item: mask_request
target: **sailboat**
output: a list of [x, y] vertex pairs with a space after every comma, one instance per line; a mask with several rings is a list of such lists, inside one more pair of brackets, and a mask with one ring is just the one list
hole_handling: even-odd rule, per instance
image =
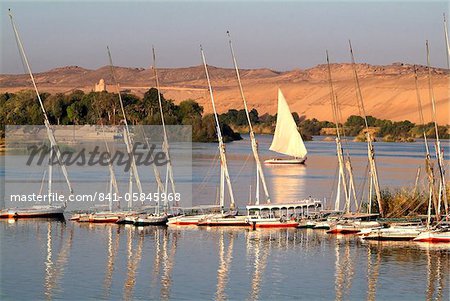
[[[336, 96], [334, 92], [331, 76], [331, 70], [327, 51], [327, 61], [332, 109], [336, 125], [336, 140], [337, 154], [339, 166], [338, 185], [335, 206], [335, 211], [340, 211], [340, 188], [342, 183], [346, 200], [344, 214], [340, 217], [343, 219], [335, 223], [331, 226], [327, 233], [332, 234], [355, 234], [364, 229], [377, 227], [381, 226], [378, 222], [371, 219], [379, 215], [371, 213], [372, 199], [372, 189], [374, 188], [378, 202], [380, 215], [383, 215], [381, 203], [381, 198], [374, 152], [371, 135], [368, 129], [368, 125], [367, 116], [365, 112], [363, 99], [357, 73], [351, 42], [349, 40], [350, 51], [357, 95], [357, 103], [365, 123], [368, 157], [370, 169], [370, 176], [368, 209], [367, 213], [359, 213], [359, 206], [357, 201], [352, 168], [349, 153], [344, 163], [343, 151], [341, 141], [340, 129], [339, 125], [341, 121], [339, 117], [339, 107]], [[354, 198], [355, 204], [355, 213], [350, 210], [352, 197]], [[347, 176], [349, 182], [347, 185]]]
[[269, 159], [264, 162], [267, 164], [304, 164], [306, 160], [307, 151], [302, 138], [297, 128], [297, 125], [292, 115], [286, 100], [280, 88], [278, 91], [278, 106], [276, 127], [272, 143], [269, 150], [289, 156], [293, 158], [277, 158]]
[[[170, 181], [171, 190], [174, 196], [176, 192], [175, 185], [173, 175], [172, 162], [170, 158], [169, 144], [167, 132], [165, 122], [161, 96], [158, 75], [156, 65], [156, 55], [154, 47], [152, 47], [153, 61], [153, 70], [156, 83], [157, 92], [158, 96], [158, 102], [160, 111], [161, 121], [163, 129], [163, 141], [162, 148], [165, 154], [167, 160], [166, 171], [165, 185], [166, 186], [162, 187], [162, 182], [160, 179], [159, 172], [153, 163], [157, 183], [158, 185], [158, 189], [163, 189], [161, 190], [167, 197], [169, 190], [169, 183]], [[168, 216], [169, 204], [166, 196], [163, 206], [163, 212], [161, 212], [161, 208], [159, 198], [154, 213], [144, 215], [137, 218], [134, 224], [137, 226], [164, 225], [168, 222]]]
[[[440, 150], [440, 143], [438, 133], [438, 128], [437, 124], [434, 94], [432, 89], [430, 64], [429, 59], [429, 55], [428, 40], [426, 44], [427, 51], [428, 79], [430, 98], [432, 104], [433, 120], [435, 126], [436, 136], [436, 153], [441, 179], [439, 186], [439, 200], [437, 204], [435, 202], [435, 210], [438, 223], [435, 227], [431, 228], [431, 217], [432, 197], [430, 195], [428, 207], [428, 215], [426, 228], [427, 229], [414, 238], [414, 241], [431, 242], [450, 242], [450, 226], [448, 222], [443, 223], [450, 218], [450, 215], [448, 211], [448, 207], [446, 195], [446, 189], [444, 176], [443, 157], [442, 153]], [[447, 58], [450, 59], [450, 55], [446, 22], [444, 14], [444, 26], [447, 50]], [[440, 217], [440, 210], [442, 199], [443, 199], [445, 214], [445, 220], [439, 221]], [[450, 61], [447, 59], [447, 68], [450, 64]], [[430, 186], [430, 194], [434, 192], [433, 191]]]
[[[215, 105], [213, 91], [211, 85], [209, 74], [204, 53], [201, 46], [201, 54], [208, 86], [208, 88], [212, 105], [216, 129], [216, 132], [218, 139], [220, 159], [220, 175], [219, 198], [221, 212], [218, 214], [213, 214], [206, 217], [199, 221], [197, 225], [200, 226], [248, 226], [245, 216], [239, 216], [237, 211], [236, 211], [233, 191], [226, 158], [225, 145], [223, 141], [219, 120]], [[230, 211], [225, 212], [225, 182], [227, 186], [230, 198]]]
[[[253, 129], [244, 92], [236, 59], [229, 31], [228, 32], [229, 44], [241, 97], [243, 101], [245, 111], [248, 124], [252, 150], [256, 166], [256, 181], [255, 206], [247, 207], [247, 216], [248, 214], [247, 222], [252, 225], [253, 228], [278, 228], [297, 227], [298, 223], [295, 219], [295, 217], [291, 219], [282, 216], [281, 208], [273, 207], [274, 211], [270, 209], [264, 208], [271, 203], [268, 189], [266, 184], [265, 177], [260, 160], [258, 150], [258, 144]], [[260, 207], [260, 181], [263, 188], [267, 204]], [[262, 209], [269, 210], [268, 214], [262, 214]], [[285, 207], [295, 208], [296, 204], [292, 204]], [[251, 215], [250, 213], [256, 213]]]
[[43, 114], [46, 131], [50, 143], [50, 147], [48, 173], [48, 197], [49, 201], [48, 205], [36, 205], [28, 207], [8, 208], [0, 210], [0, 218], [32, 218], [49, 217], [64, 218], [64, 213], [66, 206], [66, 202], [62, 205], [52, 205], [52, 200], [53, 196], [52, 189], [52, 177], [53, 169], [52, 167], [55, 157], [63, 172], [68, 188], [70, 194], [74, 193], [73, 192], [66, 168], [61, 159], [61, 154], [58, 146], [45, 109], [26, 55], [11, 12], [9, 9], [9, 15], [15, 36], [21, 55], [26, 66], [39, 102]]

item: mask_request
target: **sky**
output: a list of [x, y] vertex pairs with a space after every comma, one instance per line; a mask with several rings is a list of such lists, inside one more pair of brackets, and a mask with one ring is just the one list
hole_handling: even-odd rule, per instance
[[148, 68], [152, 64], [151, 47], [155, 45], [159, 67], [183, 67], [201, 64], [199, 45], [203, 45], [208, 64], [223, 67], [233, 67], [225, 31], [230, 30], [240, 68], [268, 68], [280, 71], [309, 68], [325, 62], [325, 50], [329, 50], [331, 62], [349, 62], [348, 39], [352, 41], [357, 62], [381, 65], [397, 62], [426, 64], [425, 40], [429, 40], [431, 51], [431, 65], [441, 67], [446, 67], [446, 56], [443, 23], [443, 13], [448, 14], [449, 7], [447, 2], [427, 1], [380, 1], [376, 2], [360, 1], [341, 2], [291, 1], [287, 2], [275, 1], [178, 1], [58, 1], [0, 1], [1, 46], [0, 74], [23, 73], [24, 69], [19, 54], [8, 15], [8, 7], [11, 9], [34, 73], [58, 67], [74, 65], [90, 69], [95, 69], [108, 64], [106, 45], [110, 46], [115, 66], [120, 66]]

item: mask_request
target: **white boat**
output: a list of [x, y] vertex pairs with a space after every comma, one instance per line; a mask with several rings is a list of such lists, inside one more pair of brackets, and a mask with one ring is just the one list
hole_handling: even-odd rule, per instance
[[213, 205], [199, 205], [201, 206], [178, 208], [178, 213], [182, 213], [169, 218], [167, 224], [170, 225], [182, 226], [197, 225], [199, 221], [206, 219], [208, 216], [212, 215], [216, 212], [220, 211], [220, 207]]
[[197, 226], [202, 226], [215, 227], [219, 226], [236, 227], [250, 226], [247, 220], [248, 217], [244, 215], [237, 215], [236, 212], [221, 213], [209, 215], [202, 219], [198, 221]]
[[436, 229], [432, 229], [421, 232], [418, 236], [413, 239], [415, 241], [421, 242], [444, 243], [450, 243], [450, 229], [448, 228], [438, 228]]
[[306, 157], [302, 158], [292, 158], [288, 159], [278, 158], [268, 159], [263, 162], [266, 164], [304, 164], [306, 160]]
[[184, 226], [193, 225], [197, 225], [199, 221], [205, 219], [207, 215], [205, 214], [202, 214], [198, 215], [182, 215], [169, 218], [167, 224], [170, 225]]
[[335, 223], [335, 221], [331, 221], [325, 220], [327, 221], [317, 221], [313, 227], [313, 229], [322, 229], [329, 230]]
[[275, 158], [264, 161], [267, 164], [303, 164], [306, 160], [307, 151], [302, 138], [298, 130], [297, 125], [292, 115], [285, 98], [280, 89], [278, 89], [278, 106], [276, 127], [272, 143], [269, 149], [272, 151], [290, 156], [292, 158]]
[[[316, 210], [321, 207], [321, 201], [314, 199], [307, 199], [293, 203], [268, 204], [256, 205], [250, 205], [246, 206], [247, 210], [247, 222], [254, 228], [279, 228], [298, 227], [300, 223], [296, 220], [301, 216], [304, 216], [306, 212], [310, 212], [308, 208], [312, 207]], [[308, 221], [312, 222], [311, 228], [315, 225], [314, 221], [310, 220]]]
[[294, 219], [295, 220], [288, 220], [282, 217], [280, 218], [272, 216], [274, 215], [266, 216], [260, 216], [254, 215], [256, 216], [251, 216], [247, 218], [247, 222], [253, 229], [260, 228], [295, 228], [297, 227], [299, 223]]
[[421, 225], [394, 225], [388, 228], [378, 228], [372, 229], [369, 233], [362, 236], [362, 239], [366, 240], [370, 240], [387, 241], [387, 240], [394, 241], [401, 241], [406, 240], [404, 241], [412, 240], [418, 236], [421, 233], [426, 230], [425, 226]]
[[375, 221], [352, 221], [346, 220], [344, 221], [338, 222], [330, 228], [331, 229], [327, 231], [327, 233], [332, 234], [356, 234], [366, 229], [375, 229], [380, 226], [380, 223], [379, 223]]

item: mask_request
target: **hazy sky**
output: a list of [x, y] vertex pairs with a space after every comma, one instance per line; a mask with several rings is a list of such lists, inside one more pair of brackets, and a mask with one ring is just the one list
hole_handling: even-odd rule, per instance
[[373, 64], [387, 64], [398, 62], [425, 64], [425, 39], [430, 40], [432, 65], [445, 67], [446, 61], [442, 14], [448, 12], [448, 2], [375, 2], [361, 1], [345, 2], [265, 1], [235, 1], [229, 2], [205, 1], [201, 2], [185, 1], [178, 2], [124, 1], [59, 1], [0, 2], [1, 22], [1, 73], [22, 73], [23, 69], [7, 13], [8, 7], [12, 10], [33, 69], [36, 72], [67, 65], [76, 65], [92, 69], [108, 64], [106, 45], [110, 45], [115, 65], [135, 67], [148, 67], [151, 63], [151, 44], [155, 45], [160, 67], [180, 67], [200, 64], [199, 44], [203, 44], [209, 65], [232, 67], [225, 31], [231, 31], [238, 61], [241, 68], [254, 68], [265, 67], [277, 70], [286, 70], [311, 67], [325, 62], [325, 49], [329, 50], [332, 62], [349, 62], [348, 39], [352, 40], [357, 61]]

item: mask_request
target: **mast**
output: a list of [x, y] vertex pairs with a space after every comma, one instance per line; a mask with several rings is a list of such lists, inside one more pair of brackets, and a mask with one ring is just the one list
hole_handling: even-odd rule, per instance
[[[423, 114], [422, 103], [419, 91], [417, 70], [414, 64], [414, 73], [416, 94], [417, 102], [418, 102], [419, 120], [423, 128], [423, 132], [425, 151], [425, 167], [427, 175], [429, 192], [429, 197], [428, 214], [431, 214], [431, 204], [432, 202], [437, 209], [437, 204], [435, 186], [434, 168], [431, 159], [427, 138], [424, 119]], [[430, 215], [427, 220], [427, 227], [429, 227]], [[438, 220], [439, 216], [436, 216]], [[437, 210], [435, 214], [437, 215]]]
[[[118, 82], [116, 79], [114, 67], [110, 50], [108, 45], [107, 50], [108, 54], [112, 78], [116, 88], [118, 95], [121, 109], [124, 119], [125, 129], [125, 133], [124, 138], [128, 153], [129, 157], [132, 161], [131, 168], [132, 166], [130, 177], [130, 183], [131, 181], [131, 177], [134, 176], [139, 193], [142, 194], [143, 192], [140, 180], [132, 147], [133, 143], [131, 138], [128, 124], [120, 91], [120, 87]], [[129, 204], [131, 203], [132, 197], [130, 194], [130, 200]], [[130, 193], [132, 188], [130, 186]]]
[[108, 167], [110, 175], [109, 192], [109, 211], [112, 211], [113, 203], [113, 190], [116, 195], [117, 198], [119, 194], [119, 192], [117, 182], [115, 174], [114, 168], [111, 161], [111, 154], [108, 143], [107, 143], [103, 122], [101, 122], [101, 126], [103, 137], [104, 142], [108, 156], [107, 159]]
[[249, 132], [251, 140], [251, 144], [252, 150], [256, 164], [257, 172], [256, 197], [256, 205], [259, 205], [259, 179], [261, 182], [265, 195], [267, 203], [270, 203], [270, 198], [264, 174], [259, 156], [258, 149], [258, 145], [253, 129], [248, 109], [247, 103], [243, 89], [238, 66], [233, 47], [230, 33], [228, 30], [227, 33], [229, 40], [229, 45], [233, 61], [239, 88], [241, 97], [243, 101], [247, 119], [249, 127]]
[[365, 111], [363, 99], [359, 82], [353, 51], [350, 39], [349, 44], [352, 64], [354, 76], [355, 78], [356, 92], [358, 104], [361, 110], [365, 124], [366, 132], [366, 137], [368, 149], [368, 156], [370, 168], [370, 176], [375, 192], [378, 205], [380, 216], [384, 218], [384, 212], [382, 206], [381, 199], [381, 195], [376, 164], [375, 159], [375, 154], [371, 135], [369, 131], [368, 123], [367, 118]]
[[445, 13], [443, 14], [444, 26], [444, 30], [446, 45], [446, 50], [447, 58], [446, 56], [447, 62], [447, 69], [450, 69], [450, 45], [449, 41], [448, 32], [447, 23]]
[[208, 84], [208, 88], [213, 109], [214, 117], [216, 125], [216, 129], [219, 143], [219, 147], [221, 166], [220, 202], [221, 209], [223, 212], [224, 204], [224, 179], [227, 183], [228, 189], [230, 195], [231, 205], [230, 204], [231, 209], [235, 208], [234, 194], [232, 189], [231, 182], [228, 170], [225, 147], [223, 140], [219, 121], [218, 116], [215, 105], [214, 98], [209, 75], [206, 61], [203, 49], [201, 45], [200, 46], [201, 54], [206, 76]]
[[53, 148], [50, 148], [49, 159], [48, 174], [49, 172], [48, 183], [48, 191], [49, 205], [51, 205], [52, 199], [52, 194], [51, 196], [52, 190], [52, 186], [53, 164]]
[[[8, 12], [15, 36], [23, 61], [25, 64], [30, 77], [42, 111], [44, 118], [44, 124], [46, 128], [47, 134], [51, 144], [51, 147], [56, 154], [56, 157], [61, 168], [67, 184], [68, 188], [70, 194], [73, 194], [73, 189], [71, 185], [65, 165], [62, 163], [62, 159], [60, 151], [55, 139], [54, 134], [52, 129], [42, 100], [40, 95], [28, 60], [21, 40], [17, 29], [10, 9], [9, 8]], [[66, 207], [66, 201], [63, 206]]]
[[328, 51], [326, 51], [327, 66], [328, 72], [330, 92], [330, 97], [333, 115], [336, 127], [336, 147], [339, 166], [338, 185], [338, 189], [336, 197], [335, 207], [335, 211], [339, 211], [340, 205], [340, 186], [342, 182], [342, 186], [343, 185], [346, 203], [345, 208], [346, 213], [349, 213], [350, 209], [350, 197], [347, 186], [347, 178], [345, 172], [344, 165], [343, 152], [341, 143], [341, 139], [339, 125], [338, 110], [337, 101], [334, 90], [332, 82], [331, 71], [329, 59]]
[[[166, 172], [166, 178], [165, 193], [168, 194], [168, 178], [170, 181], [172, 191], [175, 195], [176, 190], [175, 189], [175, 185], [173, 177], [173, 172], [171, 158], [170, 160], [169, 143], [165, 123], [164, 115], [162, 105], [159, 82], [156, 65], [156, 58], [155, 49], [156, 48], [152, 47], [153, 59], [153, 68], [157, 89], [158, 97], [158, 101], [160, 110], [161, 120], [163, 128], [163, 150], [165, 153], [167, 159]], [[166, 194], [165, 203], [164, 205], [166, 210], [168, 209], [168, 198]]]
[[446, 191], [445, 171], [444, 166], [443, 159], [443, 155], [440, 144], [436, 114], [435, 98], [432, 85], [430, 61], [429, 48], [428, 39], [426, 42], [427, 59], [428, 79], [429, 92], [429, 96], [432, 106], [432, 116], [434, 124], [436, 138], [435, 147], [435, 151], [438, 164], [440, 179], [438, 200], [438, 204], [436, 210], [437, 216], [438, 214], [440, 219], [440, 211], [441, 203], [443, 200], [445, 211], [445, 215], [448, 216], [448, 207]]

